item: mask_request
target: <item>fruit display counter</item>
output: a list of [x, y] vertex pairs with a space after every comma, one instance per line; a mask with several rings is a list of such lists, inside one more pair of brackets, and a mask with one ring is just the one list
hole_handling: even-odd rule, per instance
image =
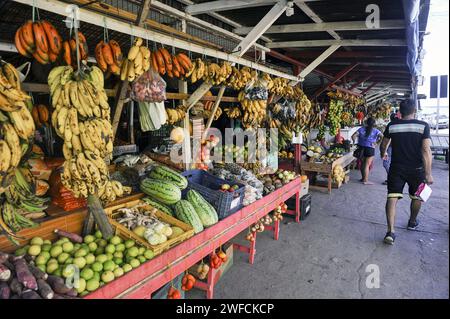
[[[134, 299], [151, 298], [151, 294], [202, 259], [226, 242], [230, 240], [278, 207], [281, 203], [294, 196], [300, 196], [301, 178], [297, 178], [273, 192], [238, 211], [162, 254], [148, 261], [135, 269], [84, 297], [87, 299], [130, 298]], [[207, 298], [213, 298], [214, 282], [213, 274], [211, 270], [208, 275], [207, 288]], [[296, 199], [297, 206], [293, 213], [298, 220], [300, 214], [300, 210]], [[252, 242], [253, 249], [249, 248], [252, 260], [256, 251]]]

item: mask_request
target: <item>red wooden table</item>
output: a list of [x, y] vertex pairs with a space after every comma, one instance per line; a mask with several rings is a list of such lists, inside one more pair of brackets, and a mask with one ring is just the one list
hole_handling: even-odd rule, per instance
[[[150, 298], [152, 293], [195, 264], [247, 228], [272, 211], [281, 203], [293, 196], [299, 196], [301, 188], [301, 179], [297, 178], [277, 190], [224, 219], [166, 252], [143, 264], [139, 267], [86, 296], [85, 299], [106, 299], [119, 298], [146, 299]], [[214, 278], [208, 278], [207, 297], [211, 298], [213, 293]], [[299, 221], [300, 212], [299, 203], [296, 200], [296, 220]]]

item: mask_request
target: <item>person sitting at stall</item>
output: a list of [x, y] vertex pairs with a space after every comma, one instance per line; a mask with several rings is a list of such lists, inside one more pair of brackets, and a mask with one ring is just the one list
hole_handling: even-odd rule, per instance
[[374, 127], [376, 121], [370, 116], [366, 121], [365, 126], [361, 127], [352, 136], [353, 144], [358, 139], [357, 143], [358, 147], [356, 151], [355, 157], [362, 160], [362, 164], [360, 168], [362, 177], [360, 181], [365, 185], [373, 185], [373, 183], [369, 181], [370, 166], [371, 166], [374, 158], [376, 145], [380, 142], [384, 135], [378, 129]]

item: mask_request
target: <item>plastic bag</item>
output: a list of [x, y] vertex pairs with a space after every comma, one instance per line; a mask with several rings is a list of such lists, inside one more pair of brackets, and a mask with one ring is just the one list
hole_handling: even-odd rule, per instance
[[268, 98], [268, 91], [267, 87], [268, 83], [267, 80], [264, 79], [260, 77], [255, 80], [250, 81], [245, 88], [245, 98], [251, 100], [267, 100]]
[[141, 75], [133, 84], [131, 94], [132, 99], [138, 102], [163, 102], [166, 98], [166, 83], [161, 77], [158, 73], [151, 69]]

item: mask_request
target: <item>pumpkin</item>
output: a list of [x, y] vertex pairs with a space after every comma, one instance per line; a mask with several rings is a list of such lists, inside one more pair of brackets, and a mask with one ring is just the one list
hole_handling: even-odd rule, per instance
[[301, 178], [301, 182], [304, 183], [308, 180], [308, 176], [306, 175], [302, 175]]

